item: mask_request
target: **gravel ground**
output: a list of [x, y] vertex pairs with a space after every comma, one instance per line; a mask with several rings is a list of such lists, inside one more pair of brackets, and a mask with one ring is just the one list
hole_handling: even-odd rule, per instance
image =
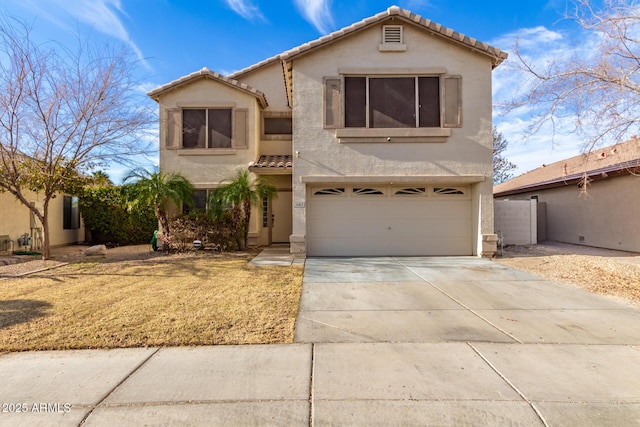
[[509, 246], [504, 249], [504, 254], [495, 258], [496, 262], [517, 268], [547, 279], [564, 283], [581, 288], [594, 293], [606, 296], [633, 307], [640, 308], [640, 254], [549, 242], [543, 244], [522, 246]]
[[[169, 254], [162, 252], [153, 252], [148, 244], [116, 247], [108, 249], [106, 256], [85, 256], [84, 253], [89, 245], [74, 245], [55, 248], [51, 249], [51, 259], [44, 261], [38, 256], [0, 256], [0, 280], [11, 277], [15, 277], [33, 272], [52, 268], [72, 262], [86, 262], [109, 263], [128, 261], [141, 261], [149, 259], [155, 259], [170, 260], [174, 258], [194, 256], [201, 256], [191, 252]], [[221, 254], [205, 251], [208, 256], [229, 258], [233, 257], [244, 258], [255, 255], [257, 251], [245, 251]]]
[[84, 251], [90, 246], [78, 245], [74, 245], [65, 247], [51, 248], [52, 259], [45, 261], [36, 256], [8, 256], [0, 257], [0, 279], [18, 276], [32, 272], [48, 269], [71, 262], [114, 262], [130, 260], [141, 260], [161, 256], [168, 256], [165, 254], [151, 251], [149, 245], [136, 245], [117, 247], [108, 249], [106, 256], [96, 256], [88, 257], [84, 255]]

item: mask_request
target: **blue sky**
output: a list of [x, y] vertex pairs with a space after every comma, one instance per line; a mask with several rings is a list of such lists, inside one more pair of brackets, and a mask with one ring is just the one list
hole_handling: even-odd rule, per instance
[[[4, 0], [0, 11], [34, 23], [36, 39], [44, 41], [54, 40], [64, 45], [74, 46], [78, 36], [97, 41], [123, 42], [131, 46], [140, 59], [141, 91], [146, 91], [204, 67], [226, 74], [239, 70], [274, 55], [385, 10], [394, 4], [511, 53], [517, 38], [524, 53], [532, 60], [547, 58], [551, 55], [561, 57], [585, 41], [574, 23], [562, 19], [568, 5], [565, 0], [528, 1], [412, 0], [401, 1], [341, 0], [28, 0]], [[545, 128], [534, 136], [524, 140], [524, 130], [533, 111], [521, 109], [508, 115], [494, 114], [494, 122], [510, 143], [505, 156], [518, 166], [517, 174], [580, 153], [580, 142], [575, 136], [559, 131], [552, 144], [551, 131]], [[510, 65], [512, 58], [493, 71], [494, 104], [506, 100], [517, 93], [521, 74]], [[117, 183], [123, 170], [114, 165], [108, 172]]]

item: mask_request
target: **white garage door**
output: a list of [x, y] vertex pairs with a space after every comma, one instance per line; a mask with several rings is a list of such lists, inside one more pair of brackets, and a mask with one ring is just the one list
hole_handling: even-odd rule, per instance
[[436, 185], [432, 186], [392, 186], [340, 185], [334, 186], [312, 187], [308, 189], [307, 225], [308, 255], [313, 256], [373, 256], [396, 255], [402, 256], [421, 255], [472, 255], [472, 238], [471, 199], [468, 187]]

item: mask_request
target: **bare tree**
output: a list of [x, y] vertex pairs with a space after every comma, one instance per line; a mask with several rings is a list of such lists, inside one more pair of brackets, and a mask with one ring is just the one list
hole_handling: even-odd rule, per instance
[[[76, 51], [70, 51], [52, 43], [38, 44], [31, 38], [32, 27], [24, 22], [8, 17], [0, 17], [0, 191], [10, 192], [35, 215], [43, 226], [43, 259], [50, 258], [49, 202], [59, 193], [76, 193], [93, 169], [104, 166], [108, 160], [131, 165], [134, 156], [148, 152], [148, 146], [140, 136], [152, 122], [153, 113], [136, 100], [136, 83], [133, 78], [136, 65], [135, 57], [126, 47], [94, 46], [79, 43]], [[29, 191], [39, 192], [41, 206], [30, 204]]]
[[518, 167], [503, 156], [503, 152], [507, 149], [508, 142], [504, 137], [502, 133], [498, 132], [497, 128], [494, 126], [492, 130], [493, 138], [493, 184], [496, 185], [514, 177], [512, 171]]
[[580, 32], [573, 41], [575, 46], [572, 54], [556, 55], [551, 54], [539, 59], [528, 58], [517, 44], [515, 51], [516, 65], [524, 73], [522, 94], [505, 105], [507, 112], [523, 107], [536, 111], [528, 131], [533, 134], [548, 125], [555, 132], [560, 126], [583, 138], [585, 152], [605, 142], [618, 142], [636, 133], [640, 122], [640, 6], [636, 0], [605, 0], [601, 2], [590, 0], [575, 0], [565, 17], [579, 25]]

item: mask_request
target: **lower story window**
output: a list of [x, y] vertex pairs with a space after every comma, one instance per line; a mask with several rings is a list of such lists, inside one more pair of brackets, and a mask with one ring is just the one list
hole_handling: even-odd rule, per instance
[[190, 206], [184, 202], [182, 212], [186, 214], [192, 211], [205, 211], [207, 208], [208, 190], [204, 189], [205, 190], [194, 190], [192, 194], [192, 205]]
[[79, 201], [78, 197], [67, 196], [63, 196], [63, 229], [76, 229], [80, 228], [80, 220]]
[[269, 227], [269, 219], [268, 214], [269, 200], [266, 196], [262, 201], [262, 217], [263, 227], [265, 228]]

